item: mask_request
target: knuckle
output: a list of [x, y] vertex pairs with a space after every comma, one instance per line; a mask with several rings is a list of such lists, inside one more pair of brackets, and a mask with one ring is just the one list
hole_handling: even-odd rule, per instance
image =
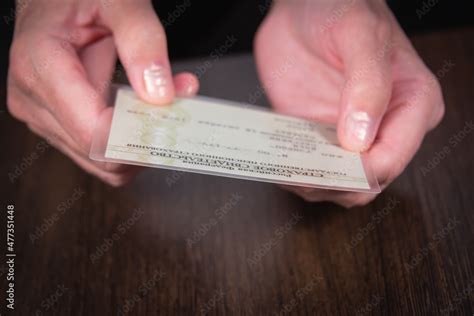
[[104, 179], [103, 180], [107, 183], [113, 187], [120, 187], [124, 185], [128, 182], [129, 182], [130, 178], [124, 175], [112, 174], [114, 175], [108, 176]]
[[420, 73], [417, 78], [421, 85], [428, 88], [430, 88], [426, 91], [431, 95], [437, 92], [441, 92], [441, 86], [439, 81], [437, 77], [430, 71], [426, 69], [425, 70], [421, 70]]
[[316, 190], [309, 188], [298, 187], [295, 189], [291, 189], [291, 191], [301, 198], [306, 202], [317, 202], [321, 201], [321, 199], [319, 195]]
[[78, 144], [79, 147], [82, 152], [83, 153], [87, 155], [89, 152], [92, 142], [92, 133], [91, 133], [88, 131], [81, 131], [76, 136]]
[[9, 77], [13, 78], [16, 82], [23, 83], [28, 83], [28, 79], [34, 75], [33, 69], [27, 65], [27, 50], [22, 40], [16, 39], [12, 44], [10, 51], [9, 60]]
[[342, 198], [339, 198], [333, 202], [344, 207], [348, 209], [358, 207], [364, 206], [368, 204], [374, 200], [378, 195], [376, 194], [354, 193], [353, 194], [349, 194]]
[[359, 207], [364, 206], [368, 204], [374, 200], [376, 198], [377, 194], [370, 195], [366, 194], [359, 194], [354, 200], [351, 207]]
[[439, 123], [444, 115], [445, 106], [444, 103], [444, 99], [441, 85], [438, 78], [434, 81], [435, 85], [433, 93], [434, 95], [436, 109], [436, 113], [435, 120]]
[[24, 53], [25, 49], [24, 48], [21, 40], [19, 39], [14, 39], [11, 46], [9, 54], [10, 66], [13, 65], [17, 65], [21, 61], [21, 57], [25, 55]]
[[368, 204], [374, 200], [376, 196], [377, 195], [370, 196], [366, 196], [365, 194], [363, 195], [359, 195], [355, 197], [353, 197], [349, 200], [341, 201], [337, 201], [336, 203], [344, 207], [349, 209], [351, 208], [364, 206]]
[[303, 200], [308, 203], [313, 203], [322, 202], [322, 200], [320, 198], [311, 196], [304, 195], [300, 195]]
[[394, 150], [392, 147], [388, 146], [384, 152], [379, 153], [376, 163], [377, 168], [376, 172], [381, 188], [385, 187], [395, 179], [398, 175], [402, 173], [405, 168], [406, 164], [406, 154], [402, 153], [398, 150]]
[[15, 118], [18, 120], [23, 121], [24, 119], [23, 110], [22, 108], [23, 106], [15, 96], [11, 93], [11, 88], [8, 94], [7, 92], [7, 109], [10, 114]]
[[432, 128], [440, 123], [445, 113], [445, 107], [443, 94], [442, 89], [439, 78], [431, 72], [427, 72], [429, 73], [422, 79], [422, 87], [428, 87], [427, 96], [430, 102], [429, 103], [434, 107], [431, 109], [430, 124], [430, 128]]
[[374, 33], [384, 39], [390, 34], [391, 28], [386, 18], [379, 13], [372, 10], [364, 5], [356, 5], [348, 11], [346, 17], [341, 25], [343, 29], [353, 34], [361, 34], [361, 30], [371, 31], [367, 34]]
[[301, 197], [304, 201], [309, 203], [318, 202], [317, 199], [316, 199], [312, 196], [305, 194], [301, 193], [297, 193], [297, 195]]
[[439, 124], [442, 120], [445, 114], [445, 107], [444, 102], [440, 101], [435, 107], [436, 107], [433, 112], [432, 124], [432, 128], [433, 128]]
[[130, 166], [116, 163], [106, 162], [104, 163], [103, 164], [103, 169], [108, 172], [117, 174], [122, 173], [128, 170]]
[[59, 121], [61, 126], [69, 126], [69, 128], [64, 128], [67, 134], [71, 141], [75, 143], [76, 148], [81, 154], [88, 155], [92, 141], [92, 131], [88, 129], [85, 125], [80, 122], [82, 121], [70, 121], [70, 119], [65, 119], [63, 122]]
[[37, 126], [31, 123], [28, 123], [26, 124], [29, 130], [33, 133], [41, 137], [46, 139], [46, 134]]

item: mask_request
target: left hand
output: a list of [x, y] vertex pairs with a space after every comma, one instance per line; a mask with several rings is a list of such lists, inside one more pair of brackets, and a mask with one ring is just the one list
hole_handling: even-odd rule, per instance
[[12, 116], [25, 123], [32, 131], [46, 139], [86, 171], [111, 185], [120, 186], [133, 178], [140, 168], [124, 164], [92, 161], [88, 156], [96, 123], [103, 112], [112, 110], [107, 104], [107, 97], [116, 61], [117, 53], [125, 69], [130, 82], [140, 98], [149, 103], [158, 105], [172, 102], [175, 95], [186, 97], [195, 95], [199, 86], [197, 78], [190, 73], [172, 74], [168, 57], [165, 31], [154, 11], [150, 0], [119, 1], [89, 0], [37, 0], [29, 2], [16, 16], [15, 34], [11, 47], [7, 92], [8, 109]]
[[[336, 0], [332, 1], [318, 0], [308, 1], [285, 0], [277, 1], [258, 32], [255, 43], [255, 52], [259, 74], [271, 103], [279, 112], [337, 124], [338, 137], [342, 146], [353, 151], [367, 151], [368, 160], [383, 190], [403, 171], [418, 149], [426, 133], [440, 122], [444, 112], [444, 105], [441, 91], [438, 81], [421, 60], [383, 0], [362, 0], [358, 1]], [[288, 186], [287, 188], [309, 201], [332, 201], [346, 207], [366, 204], [375, 198], [375, 194], [344, 192]]]

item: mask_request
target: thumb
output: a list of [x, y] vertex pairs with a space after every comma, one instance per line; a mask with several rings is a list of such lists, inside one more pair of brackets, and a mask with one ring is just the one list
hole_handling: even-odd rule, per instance
[[356, 40], [352, 37], [346, 40], [347, 45], [341, 45], [342, 57], [344, 64], [346, 80], [341, 99], [340, 112], [338, 122], [338, 137], [342, 146], [348, 150], [360, 152], [367, 150], [375, 139], [380, 123], [384, 115], [391, 97], [392, 85], [390, 55], [391, 43], [385, 42], [369, 33]]
[[175, 93], [172, 75], [167, 51], [166, 34], [150, 2], [146, 0], [138, 0], [136, 1], [126, 1], [120, 2], [120, 5], [113, 3], [106, 9], [105, 16], [106, 23], [112, 30], [119, 57], [127, 73], [128, 78], [136, 93], [144, 100], [150, 103], [159, 104], [165, 104], [170, 103], [174, 100]]

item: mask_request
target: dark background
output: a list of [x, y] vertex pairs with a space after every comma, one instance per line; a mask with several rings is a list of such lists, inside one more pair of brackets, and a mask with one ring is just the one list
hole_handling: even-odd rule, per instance
[[[251, 52], [253, 36], [268, 8], [270, 0], [200, 1], [189, 0], [186, 10], [171, 24], [166, 29], [168, 36], [170, 55], [171, 59], [181, 59], [209, 55], [213, 50], [224, 42], [228, 34], [234, 35], [239, 39], [230, 49], [229, 53]], [[388, 1], [404, 29], [409, 33], [473, 24], [474, 18], [469, 3], [472, 1], [462, 0], [437, 0], [393, 1]], [[0, 71], [3, 78], [7, 69], [8, 59], [8, 50], [13, 32], [14, 0], [2, 0], [0, 12]], [[177, 6], [185, 4], [187, 0], [179, 0], [175, 1], [155, 1], [155, 7], [162, 21], [166, 21], [171, 13], [177, 10]], [[417, 10], [421, 9], [424, 3], [434, 5], [428, 13], [420, 19], [417, 14]]]

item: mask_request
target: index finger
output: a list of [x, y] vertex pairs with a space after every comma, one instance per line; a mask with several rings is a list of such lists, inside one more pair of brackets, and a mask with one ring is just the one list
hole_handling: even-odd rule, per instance
[[[38, 93], [43, 100], [45, 107], [56, 119], [63, 128], [79, 145], [86, 152], [88, 152], [90, 145], [95, 124], [101, 112], [106, 106], [105, 100], [101, 97], [90, 83], [86, 72], [75, 51], [71, 49], [65, 49], [59, 40], [48, 40], [43, 43], [34, 54], [32, 63], [44, 63], [44, 67], [36, 85], [33, 89], [39, 89]], [[50, 57], [53, 53], [55, 58]]]

